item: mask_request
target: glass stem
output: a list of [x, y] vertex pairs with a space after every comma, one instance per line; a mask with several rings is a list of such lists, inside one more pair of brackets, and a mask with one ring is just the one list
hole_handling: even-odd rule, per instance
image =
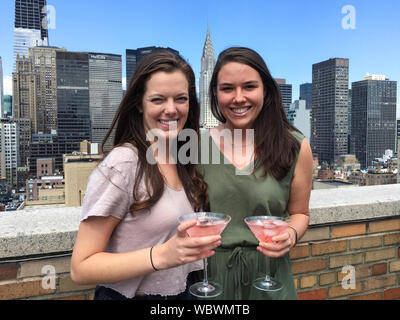
[[203, 286], [208, 286], [208, 281], [207, 266], [207, 258], [203, 258], [204, 268]]
[[270, 258], [266, 257], [266, 274], [265, 281], [268, 282], [271, 280], [270, 275], [270, 262], [271, 262]]

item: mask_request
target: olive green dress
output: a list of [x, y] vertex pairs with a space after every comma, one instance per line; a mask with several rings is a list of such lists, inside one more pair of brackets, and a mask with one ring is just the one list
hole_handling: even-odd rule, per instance
[[[264, 215], [269, 211], [271, 215], [285, 217], [289, 216], [286, 209], [289, 198], [290, 186], [297, 160], [297, 156], [287, 176], [279, 182], [271, 174], [261, 179], [262, 168], [256, 169], [255, 174], [237, 175], [235, 166], [224, 157], [207, 131], [201, 134], [202, 146], [209, 146], [209, 164], [204, 164], [203, 158], [198, 167], [208, 185], [210, 204], [210, 211], [231, 215], [232, 219], [225, 229], [222, 234], [222, 245], [215, 250], [215, 255], [208, 259], [208, 271], [209, 279], [220, 283], [224, 290], [223, 294], [215, 299], [251, 300], [262, 299], [266, 300], [275, 299], [298, 299], [293, 279], [289, 254], [281, 258], [271, 259], [271, 273], [273, 277], [283, 283], [284, 287], [280, 291], [268, 292], [258, 290], [251, 285], [254, 280], [265, 275], [266, 267], [266, 257], [255, 249], [259, 243], [244, 221], [244, 218], [249, 216]], [[305, 136], [297, 132], [291, 133], [301, 142]], [[215, 154], [219, 156], [219, 164], [211, 164], [216, 162]], [[200, 151], [204, 153], [204, 148]]]

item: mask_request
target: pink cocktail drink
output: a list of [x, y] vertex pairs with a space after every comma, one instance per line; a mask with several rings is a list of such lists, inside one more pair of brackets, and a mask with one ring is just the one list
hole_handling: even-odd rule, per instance
[[263, 220], [254, 220], [247, 222], [248, 226], [256, 237], [260, 242], [269, 243], [273, 243], [272, 238], [276, 236], [285, 232], [288, 228], [288, 224], [286, 221], [278, 220]]
[[[281, 234], [287, 231], [290, 222], [281, 217], [267, 216], [254, 216], [243, 219], [257, 239], [261, 242], [266, 243], [274, 243], [272, 238]], [[253, 282], [253, 286], [258, 289], [264, 291], [277, 291], [282, 289], [283, 285], [277, 280], [271, 277], [269, 273], [270, 265], [269, 266], [270, 259], [266, 255], [267, 263], [267, 273], [265, 278], [258, 278]]]
[[196, 225], [188, 229], [187, 232], [188, 233], [190, 237], [199, 237], [217, 235], [221, 234], [228, 222], [228, 221], [215, 218], [199, 218]]
[[[207, 212], [196, 212], [183, 215], [178, 219], [180, 223], [187, 221], [196, 221], [197, 224], [187, 229], [187, 234], [191, 237], [203, 237], [207, 236], [220, 235], [231, 219], [231, 216], [219, 213]], [[215, 282], [208, 282], [207, 267], [207, 258], [203, 258], [204, 266], [204, 277], [202, 282], [197, 282], [189, 287], [189, 292], [193, 295], [200, 298], [213, 298], [219, 296], [222, 292], [222, 288], [220, 284]]]

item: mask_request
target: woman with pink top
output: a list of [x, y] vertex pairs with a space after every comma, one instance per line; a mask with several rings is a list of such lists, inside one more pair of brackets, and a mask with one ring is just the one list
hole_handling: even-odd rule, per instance
[[214, 254], [213, 249], [220, 245], [220, 236], [188, 238], [185, 231], [196, 223], [191, 221], [178, 225], [178, 217], [186, 213], [204, 210], [208, 202], [206, 185], [193, 163], [183, 164], [161, 148], [152, 151], [155, 141], [148, 141], [152, 134], [158, 137], [157, 143], [166, 142], [167, 150], [175, 144], [178, 151], [184, 142], [176, 140], [177, 136], [183, 129], [190, 129], [199, 134], [199, 107], [196, 96], [195, 77], [192, 68], [181, 57], [163, 49], [147, 55], [139, 62], [110, 129], [103, 142], [103, 146], [113, 132], [114, 136], [113, 147], [92, 173], [88, 182], [80, 225], [71, 261], [71, 279], [80, 284], [96, 284], [95, 299], [190, 299], [187, 289], [188, 274], [203, 268], [201, 260]]

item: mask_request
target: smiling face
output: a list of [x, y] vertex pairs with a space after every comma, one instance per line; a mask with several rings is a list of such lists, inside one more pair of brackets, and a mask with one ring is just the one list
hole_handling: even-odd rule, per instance
[[262, 80], [258, 72], [248, 65], [236, 62], [229, 62], [222, 67], [218, 74], [217, 91], [217, 95], [219, 110], [225, 118], [227, 127], [233, 129], [252, 129], [255, 121], [262, 109], [264, 100], [264, 88]]
[[166, 139], [176, 137], [178, 133], [182, 130], [188, 117], [189, 103], [188, 82], [183, 72], [177, 70], [170, 73], [160, 71], [152, 74], [146, 83], [142, 103], [143, 122], [146, 133], [150, 130], [155, 129], [162, 133]]

